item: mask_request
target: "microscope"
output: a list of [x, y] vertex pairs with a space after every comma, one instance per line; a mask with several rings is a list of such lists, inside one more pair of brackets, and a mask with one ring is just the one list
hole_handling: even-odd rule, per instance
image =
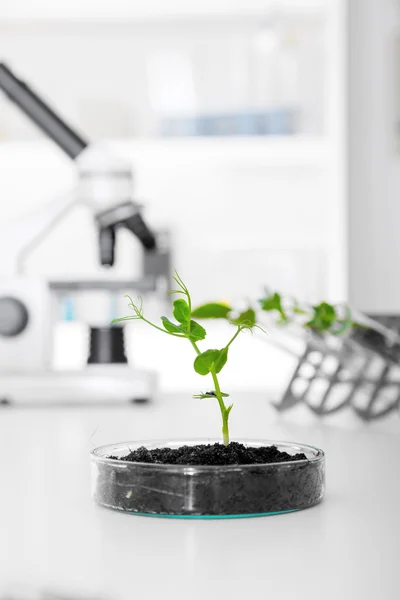
[[[116, 293], [157, 294], [162, 298], [169, 287], [171, 269], [168, 231], [152, 231], [143, 218], [141, 206], [132, 198], [133, 172], [128, 163], [90, 144], [70, 127], [24, 82], [17, 78], [4, 63], [0, 63], [0, 89], [50, 138], [76, 163], [78, 170], [77, 188], [14, 223], [0, 228], [0, 244], [2, 248], [0, 266], [0, 403], [71, 403], [146, 402], [154, 397], [156, 381], [155, 373], [137, 369], [128, 364], [124, 346], [124, 327], [107, 325], [90, 328], [90, 348], [85, 369], [71, 371], [55, 371], [52, 365], [53, 332], [59, 298], [69, 294], [100, 290]], [[99, 262], [105, 270], [114, 267], [116, 239], [121, 228], [127, 230], [139, 239], [142, 254], [141, 277], [122, 281], [110, 278], [45, 281], [24, 275], [24, 262], [33, 249], [40, 244], [58, 222], [77, 204], [83, 204], [92, 214], [98, 234]]]

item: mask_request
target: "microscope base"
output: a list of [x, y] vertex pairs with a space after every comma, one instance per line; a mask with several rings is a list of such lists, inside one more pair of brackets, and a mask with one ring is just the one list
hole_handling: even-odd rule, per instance
[[91, 405], [125, 405], [131, 403], [146, 403], [154, 400], [156, 389], [157, 377], [155, 372], [134, 369], [126, 365], [109, 364], [111, 365], [90, 365], [81, 371], [46, 371], [31, 373], [9, 373], [0, 375], [0, 405], [36, 405], [51, 406], [68, 405], [72, 406]]

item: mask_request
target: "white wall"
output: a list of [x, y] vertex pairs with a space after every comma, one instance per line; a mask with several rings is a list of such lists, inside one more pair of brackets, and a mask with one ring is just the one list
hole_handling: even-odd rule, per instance
[[400, 204], [399, 200], [400, 184], [399, 126], [400, 116], [400, 4], [392, 0], [353, 0], [349, 2], [350, 12], [350, 63], [349, 82], [350, 104], [349, 123], [350, 127], [349, 248], [349, 292], [351, 302], [359, 308], [371, 313], [400, 313], [400, 283], [399, 270], [400, 248]]

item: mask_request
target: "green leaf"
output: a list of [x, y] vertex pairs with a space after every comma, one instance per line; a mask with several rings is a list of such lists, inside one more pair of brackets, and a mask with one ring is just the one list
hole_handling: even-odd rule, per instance
[[[193, 398], [197, 399], [216, 398], [216, 392], [214, 391], [210, 391], [208, 392], [200, 392], [199, 394], [193, 395]], [[221, 391], [221, 396], [224, 397], [229, 397], [229, 394], [222, 392]]]
[[219, 355], [215, 360], [214, 364], [216, 372], [217, 373], [219, 373], [225, 365], [227, 361], [228, 357], [228, 348], [226, 347], [219, 351]]
[[196, 318], [203, 319], [212, 319], [227, 318], [232, 309], [231, 307], [225, 304], [221, 303], [208, 303], [198, 307], [192, 311], [192, 316]]
[[226, 410], [226, 415], [229, 416], [231, 409], [232, 411], [233, 405], [234, 404], [232, 404], [228, 406]]
[[188, 303], [183, 299], [178, 299], [173, 302], [174, 309], [173, 310], [173, 314], [176, 320], [187, 328], [188, 324], [190, 320], [190, 311]]
[[248, 325], [251, 327], [255, 326], [256, 320], [256, 314], [254, 310], [255, 309], [250, 308], [249, 309], [242, 313], [235, 319], [232, 322], [233, 324], [238, 325], [244, 324]]
[[182, 325], [171, 322], [167, 317], [163, 316], [161, 319], [164, 327], [167, 332], [175, 334], [179, 334], [187, 337], [194, 341], [198, 341], [203, 340], [206, 336], [206, 332], [204, 328], [200, 325], [194, 321], [190, 321], [190, 325], [191, 329], [190, 331]]
[[200, 341], [205, 339], [206, 335], [206, 330], [199, 324], [195, 321], [191, 320], [190, 323], [190, 338], [194, 341]]
[[276, 310], [280, 314], [281, 318], [285, 321], [287, 320], [287, 316], [282, 306], [282, 300], [280, 294], [275, 293], [264, 298], [259, 301], [261, 306], [262, 310], [267, 311], [271, 311]]
[[318, 305], [312, 307], [313, 309], [313, 314], [312, 319], [304, 325], [316, 331], [321, 332], [329, 330], [336, 321], [336, 312], [334, 306], [329, 304], [325, 302], [323, 302]]
[[194, 368], [197, 373], [201, 375], [206, 375], [210, 372], [213, 365], [215, 361], [218, 357], [221, 351], [214, 349], [209, 349], [197, 356], [194, 362]]
[[170, 321], [167, 317], [163, 316], [162, 315], [161, 320], [166, 331], [170, 333], [177, 333], [186, 335], [187, 331], [180, 325], [175, 324]]
[[228, 357], [228, 348], [226, 347], [221, 350], [211, 349], [213, 350], [208, 350], [197, 356], [194, 362], [194, 368], [196, 372], [202, 375], [207, 375], [211, 370], [214, 365], [216, 373], [219, 373], [225, 365], [227, 361]]

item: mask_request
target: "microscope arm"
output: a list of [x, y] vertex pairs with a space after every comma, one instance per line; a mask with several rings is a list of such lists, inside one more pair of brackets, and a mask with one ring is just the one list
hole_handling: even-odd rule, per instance
[[[13, 102], [72, 159], [77, 161], [80, 175], [79, 199], [89, 206], [93, 213], [99, 230], [100, 263], [111, 267], [114, 263], [115, 232], [118, 227], [125, 227], [139, 239], [146, 252], [156, 250], [156, 238], [143, 219], [139, 205], [131, 199], [132, 173], [129, 165], [93, 148], [64, 122], [27, 84], [17, 78], [4, 63], [0, 63], [0, 87]], [[30, 240], [23, 248], [30, 247], [36, 239], [42, 239], [48, 230], [49, 224], [53, 222], [55, 213], [63, 215], [67, 207], [63, 200], [60, 205], [59, 210], [51, 205], [49, 216], [45, 217], [43, 211], [35, 220], [31, 216], [27, 222], [21, 237]], [[9, 239], [13, 248], [17, 235]], [[42, 230], [36, 226], [43, 220]]]

